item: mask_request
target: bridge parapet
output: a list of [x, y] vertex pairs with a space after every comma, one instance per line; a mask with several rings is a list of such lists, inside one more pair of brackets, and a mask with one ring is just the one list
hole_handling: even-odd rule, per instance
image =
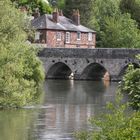
[[138, 54], [140, 54], [140, 49], [129, 49], [121, 48], [123, 49], [115, 48], [104, 48], [88, 49], [84, 49], [76, 48], [78, 49], [70, 48], [44, 48], [44, 50], [43, 48], [41, 52], [40, 50], [39, 56], [44, 57], [64, 57], [75, 58], [73, 57], [78, 58], [82, 58], [86, 57], [91, 58], [109, 58], [113, 59], [124, 58], [133, 58]]

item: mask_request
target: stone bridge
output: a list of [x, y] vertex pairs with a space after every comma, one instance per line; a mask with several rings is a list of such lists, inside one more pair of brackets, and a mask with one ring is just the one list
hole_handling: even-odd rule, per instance
[[72, 78], [76, 80], [99, 80], [103, 79], [103, 78], [107, 80], [116, 81], [121, 80], [122, 76], [125, 72], [129, 64], [134, 64], [134, 67], [139, 67], [140, 63], [140, 60], [137, 60], [135, 56], [139, 54], [140, 54], [140, 49], [126, 49], [108, 48], [84, 49], [76, 48], [78, 49], [66, 48], [45, 48], [39, 52], [39, 56], [42, 61], [44, 65], [46, 76], [46, 78], [53, 79], [63, 79]]

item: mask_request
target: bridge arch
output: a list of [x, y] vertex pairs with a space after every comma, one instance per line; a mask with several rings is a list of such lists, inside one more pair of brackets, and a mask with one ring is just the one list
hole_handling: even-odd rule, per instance
[[81, 74], [80, 79], [87, 80], [104, 80], [102, 79], [106, 80], [110, 80], [110, 75], [106, 68], [102, 65], [98, 63], [92, 63], [90, 64], [84, 68], [83, 72]]
[[66, 64], [62, 62], [58, 62], [54, 64], [48, 69], [48, 70], [46, 74], [46, 78], [49, 79], [70, 79], [72, 75], [72, 71], [70, 67]]
[[140, 67], [139, 64], [135, 63], [129, 63], [127, 64], [122, 66], [119, 72], [118, 76], [121, 81], [122, 78], [125, 74], [130, 64], [131, 64], [135, 67], [133, 68], [139, 68]]

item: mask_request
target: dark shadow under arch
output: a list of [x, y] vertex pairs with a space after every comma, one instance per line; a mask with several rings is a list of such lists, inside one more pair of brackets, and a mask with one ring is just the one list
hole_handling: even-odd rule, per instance
[[95, 81], [104, 80], [102, 79], [106, 80], [110, 80], [110, 78], [109, 74], [105, 68], [101, 65], [97, 63], [93, 63], [89, 65], [84, 69], [84, 70], [81, 75], [81, 79], [86, 80], [91, 80]]
[[59, 62], [57, 63], [55, 63], [48, 71], [46, 75], [46, 78], [49, 79], [70, 79], [70, 74], [71, 76], [72, 71], [65, 63]]
[[125, 65], [121, 70], [119, 73], [118, 77], [120, 78], [118, 79], [122, 79], [122, 78], [125, 74], [129, 66], [131, 64], [132, 65], [134, 66], [134, 70], [135, 69], [140, 67], [139, 64], [133, 63], [132, 63]]

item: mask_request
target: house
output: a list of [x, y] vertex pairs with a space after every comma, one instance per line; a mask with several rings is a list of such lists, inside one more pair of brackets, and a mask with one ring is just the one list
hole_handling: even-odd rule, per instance
[[79, 10], [73, 10], [72, 20], [64, 16], [63, 15], [62, 11], [58, 11], [57, 8], [51, 15], [49, 14], [45, 14], [41, 16], [40, 15], [38, 11], [35, 11], [34, 15], [34, 19], [31, 22], [32, 26], [36, 29], [35, 37], [35, 41], [34, 43], [44, 44], [44, 46], [49, 47], [56, 47], [75, 48], [95, 48], [96, 42], [96, 32], [93, 30], [81, 25], [80, 22], [80, 17]]

